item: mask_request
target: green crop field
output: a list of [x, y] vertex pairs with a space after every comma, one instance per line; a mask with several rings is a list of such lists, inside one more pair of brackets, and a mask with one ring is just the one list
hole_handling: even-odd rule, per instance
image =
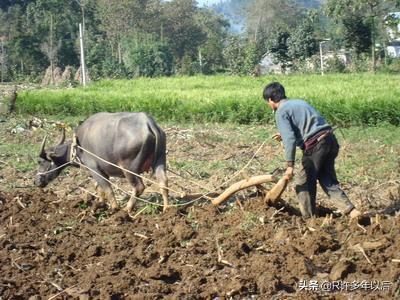
[[95, 82], [85, 88], [45, 89], [23, 92], [19, 94], [17, 110], [21, 113], [51, 115], [87, 116], [100, 111], [146, 111], [160, 121], [187, 122], [227, 122], [243, 124], [272, 122], [273, 115], [262, 99], [262, 92], [265, 85], [272, 81], [279, 81], [285, 86], [288, 98], [302, 98], [313, 104], [332, 124], [341, 126], [358, 125], [377, 125], [384, 123], [400, 126], [400, 76], [385, 74], [337, 74], [335, 75], [303, 75], [252, 77], [216, 76], [177, 77], [152, 79], [142, 78], [131, 80], [110, 80]]

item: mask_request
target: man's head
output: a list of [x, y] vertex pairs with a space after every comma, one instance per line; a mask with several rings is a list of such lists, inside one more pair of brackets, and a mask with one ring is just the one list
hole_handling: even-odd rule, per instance
[[263, 93], [263, 97], [268, 103], [271, 108], [271, 109], [275, 110], [278, 108], [280, 100], [286, 99], [285, 90], [283, 86], [278, 82], [272, 82], [267, 85], [264, 89]]

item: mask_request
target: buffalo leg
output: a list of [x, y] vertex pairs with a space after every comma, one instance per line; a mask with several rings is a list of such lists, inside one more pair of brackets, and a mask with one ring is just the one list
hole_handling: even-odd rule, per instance
[[105, 179], [109, 179], [105, 176], [102, 177], [94, 173], [93, 177], [96, 181], [98, 185], [98, 188], [100, 192], [100, 202], [104, 202], [104, 200], [109, 200], [110, 204], [112, 210], [116, 210], [118, 207], [118, 205], [115, 198], [113, 190], [110, 183]]
[[125, 176], [133, 187], [131, 196], [126, 206], [126, 210], [129, 214], [136, 203], [136, 197], [139, 197], [143, 192], [145, 188], [145, 186], [141, 178], [127, 172], [125, 172]]
[[158, 165], [155, 169], [155, 175], [159, 183], [161, 192], [163, 199], [163, 209], [164, 213], [167, 209], [168, 207], [168, 178], [167, 180], [165, 165]]

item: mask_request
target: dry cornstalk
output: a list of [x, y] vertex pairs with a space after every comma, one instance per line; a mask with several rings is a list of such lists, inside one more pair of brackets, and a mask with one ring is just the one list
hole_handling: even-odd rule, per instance
[[62, 291], [64, 290], [57, 284], [53, 282], [48, 281], [44, 281], [49, 283], [57, 289], [57, 290], [61, 292]]
[[367, 232], [367, 230], [361, 225], [357, 222], [357, 226], [363, 230], [365, 232]]
[[91, 195], [92, 196], [96, 198], [100, 198], [95, 194], [82, 187], [79, 187], [79, 189], [80, 189], [84, 192]]
[[22, 202], [20, 198], [18, 197], [15, 198], [15, 199], [19, 205], [20, 205], [22, 209], [25, 209], [26, 207]]
[[150, 238], [145, 235], [138, 233], [135, 232], [134, 235], [145, 239], [149, 239]]
[[364, 249], [363, 248], [360, 244], [358, 244], [356, 245], [358, 249], [363, 255], [365, 257], [369, 264], [373, 264], [366, 254]]
[[307, 229], [311, 232], [315, 232], [316, 230], [316, 229], [310, 226], [307, 226]]
[[69, 294], [68, 293], [68, 291], [77, 285], [78, 284], [75, 284], [71, 286], [63, 290], [62, 290], [58, 293], [54, 295], [47, 299], [50, 300], [54, 299], [56, 298], [62, 294], [65, 293]]
[[218, 205], [229, 198], [230, 196], [239, 191], [248, 188], [252, 186], [256, 186], [264, 183], [271, 182], [275, 181], [277, 179], [272, 175], [260, 175], [258, 176], [250, 177], [250, 178], [242, 180], [233, 184], [228, 188], [220, 195], [219, 196], [212, 200], [212, 204], [217, 205]]
[[[11, 265], [16, 267], [17, 268], [22, 271], [24, 271], [24, 269], [15, 261], [17, 260], [12, 259], [11, 264]], [[19, 259], [18, 257], [17, 259]]]
[[282, 211], [285, 207], [283, 207], [278, 210], [276, 210], [270, 218], [271, 219], [272, 219], [276, 216], [275, 215]]
[[85, 216], [86, 212], [87, 211], [83, 211], [79, 213], [76, 217], [77, 218], [81, 217], [82, 215], [82, 218], [78, 221], [81, 223]]
[[225, 260], [222, 260], [222, 259], [218, 262], [221, 263], [230, 267], [234, 268], [234, 265], [229, 262]]
[[138, 212], [133, 216], [132, 215], [128, 213], [128, 216], [133, 220], [137, 217], [143, 212], [147, 209], [147, 206], [146, 206]]
[[227, 261], [223, 259], [222, 258], [223, 252], [219, 244], [218, 239], [217, 237], [216, 239], [216, 243], [218, 259], [217, 262], [228, 266], [234, 268], [234, 265]]
[[51, 204], [55, 204], [65, 201], [64, 199], [60, 199], [58, 200], [56, 200], [49, 203]]
[[219, 244], [218, 239], [217, 237], [216, 240], [217, 254], [218, 258], [217, 261], [220, 262], [221, 262], [222, 258], [222, 250]]
[[323, 222], [320, 227], [329, 226], [332, 222], [333, 218], [333, 214], [330, 214], [326, 216]]
[[244, 210], [244, 208], [240, 200], [237, 200], [236, 203], [243, 212]]
[[379, 249], [387, 245], [388, 241], [386, 238], [382, 238], [382, 239], [375, 241], [371, 242], [367, 241], [360, 243], [357, 244], [353, 246], [351, 247], [357, 250], [359, 246], [366, 250], [372, 250]]
[[188, 194], [184, 193], [178, 196], [175, 195], [171, 195], [171, 197], [176, 199], [179, 200], [186, 200], [188, 201], [197, 199], [204, 198], [211, 200], [212, 200], [213, 197], [216, 197], [220, 194], [215, 192], [213, 193], [200, 193]]
[[392, 262], [400, 263], [400, 259], [392, 259]]
[[380, 218], [381, 219], [379, 214], [378, 214], [376, 215], [375, 216], [375, 223], [380, 226], [381, 226], [380, 222]]

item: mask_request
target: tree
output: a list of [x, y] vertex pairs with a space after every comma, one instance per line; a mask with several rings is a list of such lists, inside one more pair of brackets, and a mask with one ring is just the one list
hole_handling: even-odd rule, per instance
[[303, 61], [308, 58], [315, 54], [318, 50], [318, 46], [317, 41], [315, 37], [314, 30], [314, 23], [316, 19], [316, 14], [311, 14], [306, 18], [304, 18], [300, 24], [292, 31], [288, 40], [288, 54], [292, 60], [298, 60]]
[[58, 51], [60, 50], [61, 46], [61, 40], [58, 40], [57, 45], [56, 43], [54, 35], [53, 15], [51, 13], [49, 16], [49, 34], [47, 38], [40, 46], [41, 51], [45, 54], [48, 59], [50, 63], [51, 76], [50, 83], [54, 85], [54, 74], [55, 64], [57, 60]]
[[29, 73], [36, 73], [46, 65], [45, 58], [39, 49], [40, 41], [40, 36], [32, 34], [32, 28], [27, 26], [26, 25], [28, 18], [26, 18], [26, 9], [17, 4], [9, 7], [6, 11], [1, 11], [0, 31], [4, 41], [4, 50], [7, 54], [7, 73], [6, 77], [12, 79], [22, 74]]
[[149, 35], [148, 35], [139, 40], [137, 37], [128, 41], [126, 56], [124, 60], [130, 72], [135, 76], [155, 77], [158, 76], [168, 76], [172, 74], [173, 58], [171, 52], [167, 44]]
[[254, 39], [248, 39], [238, 36], [233, 36], [228, 38], [225, 46], [224, 53], [225, 60], [229, 69], [231, 74], [240, 75], [253, 75], [257, 73], [257, 66], [258, 66], [263, 52], [260, 49], [260, 44], [256, 43]]
[[227, 39], [225, 47], [223, 52], [225, 60], [230, 71], [233, 75], [243, 74], [245, 55], [244, 42], [240, 37], [236, 36], [232, 36]]
[[212, 73], [224, 67], [223, 51], [224, 47], [224, 42], [228, 34], [227, 32], [229, 25], [227, 20], [207, 9], [202, 9], [197, 12], [195, 19], [197, 23], [205, 34], [207, 39], [198, 47], [198, 62], [201, 73], [208, 74]]
[[316, 47], [316, 43], [314, 35], [314, 27], [313, 22], [316, 19], [306, 15], [307, 10], [301, 9], [295, 0], [256, 0], [250, 5], [246, 23], [247, 33], [250, 41], [254, 42], [259, 52], [259, 60], [266, 51], [271, 54], [275, 62], [280, 64], [284, 70], [291, 66], [294, 60], [303, 60], [315, 53]]
[[288, 43], [290, 36], [290, 34], [286, 28], [280, 28], [274, 31], [276, 32], [271, 33], [270, 38], [267, 40], [266, 45], [268, 51], [273, 57], [275, 62], [281, 64], [283, 71], [292, 65], [292, 60], [289, 54], [289, 47]]
[[303, 17], [303, 12], [294, 0], [254, 0], [254, 1], [249, 8], [246, 21], [246, 28], [249, 35], [253, 35], [256, 41], [259, 39], [266, 39], [272, 33], [281, 28], [294, 28]]
[[112, 52], [117, 58], [119, 63], [121, 64], [123, 59], [123, 50], [122, 46], [124, 38], [140, 31], [139, 26], [141, 24], [144, 17], [148, 0], [97, 0], [97, 18], [100, 23], [100, 27], [106, 34], [111, 46]]
[[202, 29], [196, 21], [196, 14], [198, 9], [195, 0], [173, 0], [165, 3], [163, 16], [164, 30], [163, 36], [166, 38], [170, 46], [175, 57], [178, 68], [180, 73], [184, 73], [190, 70], [190, 63], [197, 60], [198, 48], [206, 39], [207, 35]]
[[[78, 30], [79, 16], [79, 6], [74, 2], [68, 2], [60, 0], [38, 0], [29, 4], [24, 12], [22, 28], [21, 32], [32, 40], [32, 44], [36, 46], [38, 50], [41, 48], [50, 65], [55, 61], [51, 60], [57, 56], [57, 62], [60, 67], [64, 67], [68, 65], [78, 64], [78, 56], [75, 45]], [[56, 51], [57, 47], [61, 51]]]
[[34, 0], [2, 0], [0, 3], [0, 9], [7, 10], [12, 6], [19, 5], [17, 6], [25, 7], [30, 3], [36, 1]]
[[329, 16], [334, 18], [338, 22], [343, 22], [344, 19], [348, 17], [349, 12], [354, 13], [364, 20], [362, 24], [368, 24], [370, 28], [370, 45], [371, 49], [372, 71], [375, 72], [376, 68], [376, 63], [375, 46], [377, 38], [378, 28], [383, 26], [385, 16], [389, 13], [392, 8], [400, 5], [400, 0], [328, 0], [325, 6], [325, 10]]
[[371, 37], [372, 33], [369, 25], [364, 23], [363, 19], [356, 13], [350, 13], [343, 17], [342, 21], [344, 29], [343, 33], [343, 37], [346, 47], [353, 50], [357, 56], [363, 53], [368, 52], [371, 46], [371, 41], [372, 43]]

